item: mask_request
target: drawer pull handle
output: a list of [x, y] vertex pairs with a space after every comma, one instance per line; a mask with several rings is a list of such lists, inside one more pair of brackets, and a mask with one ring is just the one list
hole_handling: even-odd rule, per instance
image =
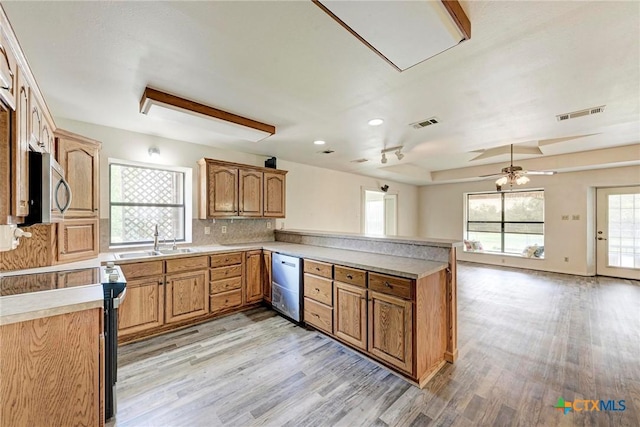
[[314, 268], [318, 271], [322, 270], [318, 267]]
[[319, 288], [315, 288], [315, 291], [319, 293], [320, 291], [320, 289]]
[[347, 277], [349, 279], [353, 279], [353, 276], [351, 274], [347, 274], [346, 278]]
[[393, 288], [393, 287], [389, 282], [385, 282], [384, 285], [389, 288]]
[[321, 317], [319, 315], [315, 313], [311, 313], [312, 315], [319, 319]]

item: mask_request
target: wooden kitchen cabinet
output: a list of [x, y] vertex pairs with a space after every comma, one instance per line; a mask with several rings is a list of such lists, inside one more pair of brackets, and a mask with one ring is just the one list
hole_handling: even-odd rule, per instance
[[57, 237], [58, 253], [57, 257], [58, 263], [82, 260], [97, 257], [99, 252], [99, 242], [98, 219], [86, 218], [88, 219], [66, 219], [62, 222], [57, 224]]
[[369, 291], [368, 300], [368, 352], [382, 360], [408, 373], [412, 373], [412, 356], [413, 352], [412, 339], [412, 333], [413, 311], [412, 302], [396, 297], [373, 291]]
[[334, 317], [333, 325], [334, 331], [334, 335], [344, 341], [362, 350], [367, 350], [367, 290], [359, 287], [335, 281], [334, 284], [334, 309], [333, 313]]
[[272, 255], [271, 251], [263, 250], [262, 259], [262, 283], [263, 299], [270, 305], [272, 301]]
[[56, 158], [66, 174], [66, 179], [70, 186], [73, 194], [71, 204], [64, 218], [97, 218], [99, 210], [99, 155], [102, 143], [59, 129], [54, 133], [57, 140]]
[[153, 276], [149, 278], [129, 280], [127, 282], [127, 291], [125, 299], [118, 309], [118, 331], [119, 337], [122, 337], [162, 326], [164, 323], [164, 285], [163, 276]]
[[200, 188], [201, 205], [200, 206], [200, 218], [203, 219], [230, 216], [237, 216], [239, 211], [238, 207], [239, 203], [238, 192], [238, 171], [237, 167], [229, 167], [222, 165], [206, 163], [205, 166], [201, 165]]
[[245, 253], [246, 257], [245, 265], [246, 269], [246, 273], [245, 278], [246, 282], [245, 303], [249, 304], [261, 301], [263, 292], [262, 289], [262, 250], [255, 250], [253, 251], [249, 251]]
[[241, 216], [258, 217], [263, 217], [263, 188], [262, 190], [263, 174], [261, 171], [248, 169], [249, 170], [239, 170], [239, 213]]
[[14, 109], [16, 104], [17, 82], [18, 67], [15, 54], [9, 39], [9, 33], [11, 30], [5, 23], [3, 19], [0, 23], [0, 99], [10, 108]]
[[29, 174], [28, 163], [29, 141], [29, 94], [30, 88], [25, 76], [19, 67], [17, 80], [18, 84], [18, 88], [16, 96], [16, 111], [13, 117], [13, 128], [11, 157], [12, 181], [11, 186], [12, 214], [17, 217], [26, 217], [29, 213]]
[[264, 171], [264, 216], [274, 218], [284, 218], [286, 210], [286, 171], [277, 171]]
[[30, 116], [29, 123], [29, 146], [32, 151], [45, 152], [49, 153], [51, 148], [47, 145], [48, 141], [46, 143], [42, 138], [42, 129], [44, 125], [44, 121], [43, 110], [35, 96], [35, 92], [30, 90], [29, 93], [29, 112]]
[[0, 326], [0, 342], [13, 344], [0, 346], [0, 420], [0, 426], [58, 426], [67, 425], [100, 426], [105, 422], [102, 410], [104, 400], [103, 371], [104, 352], [103, 341], [103, 312], [102, 307], [79, 311]]
[[166, 275], [166, 281], [165, 290], [166, 294], [165, 307], [165, 319], [166, 323], [176, 322], [204, 315], [209, 312], [209, 291], [207, 276], [207, 270], [183, 273]]

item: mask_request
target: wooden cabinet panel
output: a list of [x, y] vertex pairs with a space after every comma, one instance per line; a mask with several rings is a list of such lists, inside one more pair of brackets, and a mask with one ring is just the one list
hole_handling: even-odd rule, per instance
[[368, 329], [369, 333], [368, 346], [369, 353], [407, 372], [412, 374], [412, 356], [413, 352], [412, 339], [412, 311], [412, 302], [376, 292], [369, 291], [369, 310]]
[[69, 219], [57, 225], [58, 231], [58, 262], [67, 262], [96, 257], [98, 253], [99, 232], [98, 227], [98, 219]]
[[219, 312], [238, 307], [242, 306], [242, 290], [236, 290], [213, 295], [210, 298], [211, 313]]
[[234, 277], [234, 278], [219, 280], [214, 282], [210, 282], [210, 291], [209, 289], [210, 294], [215, 294], [243, 288], [242, 287], [242, 277]]
[[263, 262], [262, 273], [263, 299], [270, 304], [272, 300], [272, 266], [271, 264], [272, 260], [272, 256], [271, 251], [263, 251], [263, 256], [262, 260]]
[[29, 95], [29, 112], [30, 116], [29, 121], [29, 144], [32, 151], [49, 152], [45, 144], [42, 140], [41, 134], [44, 120], [42, 109], [35, 97], [35, 92], [30, 88]]
[[237, 265], [228, 266], [224, 267], [214, 268], [210, 270], [210, 280], [213, 281], [235, 277], [241, 277], [243, 272], [243, 264], [235, 264]]
[[133, 280], [128, 280], [126, 297], [118, 310], [118, 330], [119, 336], [124, 336], [138, 332], [158, 327], [164, 325], [164, 297], [163, 276], [156, 276], [143, 279]]
[[206, 314], [209, 312], [209, 301], [208, 284], [206, 271], [198, 271], [194, 272], [167, 275], [165, 289], [166, 293], [165, 316], [166, 323], [176, 322]]
[[129, 280], [137, 278], [143, 278], [151, 276], [162, 275], [164, 272], [164, 262], [159, 260], [157, 261], [139, 262], [135, 263], [125, 264], [120, 264], [121, 269], [126, 279]]
[[246, 263], [245, 261], [246, 271], [245, 279], [246, 287], [245, 302], [248, 303], [257, 302], [262, 300], [262, 250], [252, 251], [246, 252]]
[[329, 279], [319, 277], [306, 273], [304, 275], [304, 296], [312, 299], [329, 306], [333, 306], [333, 281]]
[[70, 186], [73, 194], [71, 205], [66, 214], [67, 218], [84, 217], [98, 217], [99, 205], [99, 161], [100, 143], [59, 129], [56, 133], [57, 141], [57, 160], [65, 171], [66, 179]]
[[227, 167], [216, 165], [205, 165], [205, 188], [206, 194], [199, 194], [206, 200], [205, 207], [204, 217], [201, 212], [201, 219], [221, 217], [238, 215], [238, 168]]
[[334, 282], [334, 335], [339, 338], [352, 345], [363, 350], [367, 350], [367, 318], [366, 289], [338, 282]]
[[284, 218], [286, 210], [286, 172], [264, 172], [264, 176], [263, 180], [264, 184], [264, 217]]
[[243, 252], [238, 252], [236, 253], [230, 253], [211, 255], [210, 258], [211, 267], [213, 268], [217, 267], [228, 266], [242, 263], [243, 257]]
[[304, 299], [304, 321], [330, 334], [333, 334], [333, 308], [326, 306], [306, 297]]
[[29, 180], [28, 159], [30, 130], [29, 125], [30, 112], [29, 105], [29, 94], [30, 88], [21, 69], [18, 69], [18, 88], [16, 102], [16, 112], [13, 116], [14, 122], [12, 127], [15, 131], [13, 135], [11, 158], [12, 178], [11, 186], [12, 190], [12, 214], [17, 217], [26, 217], [29, 212]]
[[55, 153], [54, 130], [55, 128], [52, 122], [48, 120], [45, 115], [41, 130], [41, 140], [45, 147], [45, 151], [51, 153]]
[[362, 287], [366, 287], [366, 281], [367, 273], [366, 271], [343, 266], [334, 266], [334, 276], [335, 280], [340, 282]]
[[262, 171], [248, 170], [241, 170], [239, 172], [239, 213], [241, 216], [258, 217], [263, 217], [263, 181], [262, 183], [263, 175]]
[[97, 426], [103, 424], [100, 411], [100, 402], [104, 399], [100, 393], [100, 341], [103, 312], [101, 308], [80, 311], [0, 326], [0, 342], [13, 344], [0, 346], [0, 421], [0, 426], [68, 426], [72, 425]]
[[304, 273], [309, 273], [331, 279], [333, 276], [333, 265], [331, 264], [312, 260], [304, 259], [304, 263], [303, 269]]
[[413, 299], [412, 290], [416, 287], [412, 284], [412, 280], [395, 276], [384, 275], [377, 273], [369, 272], [368, 289], [396, 296], [407, 299]]
[[209, 265], [209, 260], [207, 255], [202, 255], [204, 256], [189, 257], [173, 259], [166, 259], [166, 274], [173, 273], [197, 270], [207, 269]]
[[7, 32], [11, 29], [0, 24], [0, 97], [6, 104], [12, 108], [15, 108], [17, 88], [17, 80], [18, 68], [15, 55], [9, 41]]

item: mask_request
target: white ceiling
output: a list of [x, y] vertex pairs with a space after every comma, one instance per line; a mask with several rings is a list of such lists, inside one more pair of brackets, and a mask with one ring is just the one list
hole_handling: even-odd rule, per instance
[[[514, 143], [537, 146], [536, 141], [578, 135], [594, 135], [541, 146], [543, 157], [537, 156], [536, 169], [547, 167], [563, 170], [563, 159], [577, 158], [572, 153], [588, 150], [605, 150], [583, 155], [584, 163], [567, 162], [572, 170], [602, 167], [604, 163], [592, 160], [606, 152], [607, 165], [640, 164], [640, 141], [640, 2], [527, 2], [477, 1], [461, 3], [472, 24], [471, 39], [401, 73], [395, 70], [310, 1], [210, 1], [206, 2], [6, 2], [2, 3], [54, 116], [231, 149], [414, 184], [455, 181], [499, 170], [509, 156], [493, 156], [470, 162], [482, 150]], [[276, 126], [276, 134], [257, 143], [213, 137], [205, 132], [158, 121], [139, 113], [139, 99], [147, 86]], [[558, 122], [556, 115], [606, 104], [605, 113]], [[399, 162], [391, 152], [386, 166], [380, 163], [381, 148], [404, 144], [406, 157]], [[415, 131], [409, 124], [435, 115], [442, 123]], [[381, 127], [369, 127], [366, 121], [379, 117], [386, 121]], [[328, 141], [323, 148], [312, 144], [315, 138]], [[332, 155], [317, 154], [326, 147], [336, 151]], [[350, 163], [359, 158], [370, 159], [365, 164]], [[516, 154], [516, 160], [533, 156]]]

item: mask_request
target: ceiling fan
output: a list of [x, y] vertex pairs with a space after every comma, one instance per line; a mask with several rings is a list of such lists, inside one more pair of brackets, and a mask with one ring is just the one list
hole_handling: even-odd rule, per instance
[[531, 180], [525, 175], [552, 175], [556, 173], [556, 171], [528, 171], [523, 169], [522, 167], [513, 165], [513, 144], [510, 144], [510, 165], [502, 169], [500, 173], [479, 176], [482, 178], [500, 176], [495, 182], [497, 191], [502, 191], [502, 187], [508, 184], [511, 188], [514, 185], [522, 185], [527, 183]]

